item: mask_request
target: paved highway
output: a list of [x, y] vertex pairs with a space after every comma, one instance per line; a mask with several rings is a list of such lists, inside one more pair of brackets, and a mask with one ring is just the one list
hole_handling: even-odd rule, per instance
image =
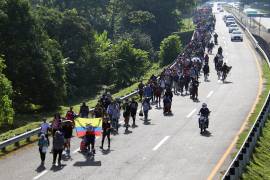
[[[129, 179], [140, 180], [170, 180], [181, 179], [185, 180], [196, 179], [207, 179], [211, 173], [215, 172], [217, 164], [221, 164], [221, 159], [234, 139], [250, 112], [260, 90], [260, 75], [253, 50], [249, 46], [246, 38], [241, 42], [231, 42], [228, 31], [223, 22], [221, 14], [217, 14], [217, 31], [219, 35], [220, 44], [224, 50], [225, 59], [233, 68], [226, 84], [219, 83], [213, 66], [213, 55], [210, 56], [211, 67], [210, 82], [201, 82], [199, 89], [199, 103], [192, 102], [188, 97], [174, 96], [172, 110], [175, 115], [164, 117], [161, 109], [152, 109], [149, 115], [151, 124], [145, 125], [139, 117], [137, 121], [138, 127], [130, 130], [133, 132], [124, 135], [124, 128], [121, 128], [119, 135], [112, 137], [111, 147], [111, 151], [107, 152], [103, 152], [98, 150], [94, 160], [88, 159], [78, 152], [79, 142], [76, 138], [72, 140], [72, 158], [63, 162], [64, 166], [60, 168], [52, 168], [52, 154], [47, 153], [45, 169], [38, 168], [40, 161], [37, 145], [31, 145], [21, 149], [5, 157], [0, 160], [0, 179], [19, 180], [43, 179], [58, 180], [62, 179], [73, 180], [94, 179], [105, 180], [109, 179], [114, 180], [125, 180]], [[202, 102], [206, 102], [212, 112], [210, 118], [209, 134], [205, 136], [200, 135], [198, 126], [197, 115]], [[98, 149], [101, 140], [99, 138], [96, 143], [96, 149]], [[216, 47], [214, 53], [216, 53]]]

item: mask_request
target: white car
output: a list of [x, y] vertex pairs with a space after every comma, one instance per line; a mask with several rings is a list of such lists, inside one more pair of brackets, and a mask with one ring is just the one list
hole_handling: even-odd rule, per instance
[[232, 27], [229, 29], [229, 33], [232, 33], [234, 31], [240, 31], [239, 27]]
[[241, 31], [233, 31], [231, 34], [231, 41], [237, 41], [235, 40], [243, 41], [243, 35]]
[[227, 20], [226, 23], [227, 28], [228, 27], [233, 24], [236, 24], [234, 20]]
[[234, 20], [234, 16], [230, 14], [226, 15], [223, 17], [224, 22], [225, 22], [230, 19], [233, 20]]
[[238, 29], [239, 29], [237, 25], [238, 24], [230, 24], [232, 25], [228, 26], [229, 28], [229, 32], [230, 34], [233, 30]]

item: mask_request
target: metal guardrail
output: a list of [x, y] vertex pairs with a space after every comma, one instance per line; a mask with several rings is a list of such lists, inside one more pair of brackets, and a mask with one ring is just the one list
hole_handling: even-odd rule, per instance
[[[4, 141], [0, 142], [0, 150], [5, 151], [7, 146], [14, 144], [17, 146], [19, 146], [19, 142], [26, 139], [26, 140], [30, 141], [30, 139], [31, 137], [39, 134], [41, 129], [42, 128], [37, 128], [32, 130], [19, 135]], [[140, 91], [136, 90], [131, 93], [125, 96], [120, 98], [121, 102], [122, 101], [126, 99], [130, 98], [136, 95]], [[176, 65], [177, 61], [177, 57], [170, 67], [171, 68]], [[92, 108], [88, 111], [93, 112], [94, 110], [94, 108]], [[194, 38], [194, 34], [195, 32], [194, 30], [191, 40]]]
[[[270, 92], [268, 92], [268, 95], [260, 112], [257, 118], [249, 132], [247, 136], [237, 154], [231, 163], [229, 167], [222, 178], [224, 180], [236, 180], [240, 179], [246, 167], [251, 159], [252, 154], [256, 146], [258, 140], [261, 135], [262, 131], [263, 128], [268, 117], [268, 115], [270, 111]], [[267, 62], [269, 67], [270, 67], [269, 60], [266, 54], [249, 30], [241, 23], [239, 19], [235, 16], [236, 19], [240, 26], [242, 26], [245, 31], [246, 34], [250, 39], [252, 43], [255, 48], [262, 56]]]
[[[32, 130], [19, 135], [9, 139], [2, 142], [0, 142], [0, 150], [5, 151], [7, 146], [14, 144], [17, 146], [19, 146], [19, 142], [26, 139], [27, 141], [31, 141], [30, 140], [31, 137], [39, 134], [41, 129], [42, 128], [37, 128]], [[122, 101], [126, 99], [130, 98], [138, 93], [138, 90], [135, 90], [135, 91], [125, 96], [120, 98], [121, 101], [122, 99]], [[94, 110], [94, 108], [92, 108], [88, 111], [93, 112]]]

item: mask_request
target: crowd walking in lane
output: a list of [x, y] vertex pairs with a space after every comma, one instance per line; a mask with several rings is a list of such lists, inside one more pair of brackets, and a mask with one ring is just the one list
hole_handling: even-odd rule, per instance
[[[176, 59], [172, 66], [165, 68], [159, 76], [152, 75], [150, 79], [146, 82], [140, 82], [138, 86], [138, 98], [126, 99], [122, 102], [117, 98], [113, 98], [109, 92], [104, 93], [99, 99], [97, 104], [92, 112], [84, 101], [81, 106], [77, 115], [74, 111], [72, 107], [67, 111], [66, 116], [62, 118], [59, 113], [55, 114], [51, 125], [44, 120], [41, 126], [41, 133], [39, 137], [38, 146], [42, 165], [44, 165], [47, 151], [50, 144], [48, 136], [50, 130], [52, 135], [52, 140], [53, 166], [57, 164], [61, 167], [61, 160], [63, 153], [70, 158], [70, 147], [76, 118], [88, 118], [90, 117], [102, 119], [102, 135], [100, 149], [104, 152], [104, 144], [107, 139], [107, 150], [110, 150], [113, 145], [111, 142], [111, 135], [118, 136], [121, 123], [118, 121], [123, 118], [125, 133], [129, 133], [131, 128], [136, 128], [138, 124], [137, 119], [137, 113], [139, 117], [146, 124], [150, 124], [149, 112], [154, 106], [158, 109], [163, 109], [163, 115], [173, 115], [173, 96], [189, 97], [193, 102], [199, 102], [199, 90], [201, 77], [205, 83], [209, 83], [210, 64], [209, 55], [213, 54], [213, 49], [218, 42], [218, 35], [214, 32], [216, 20], [210, 7], [206, 7], [197, 10], [194, 19], [194, 23], [196, 27], [193, 38], [180, 55]], [[80, 146], [80, 151], [93, 155], [96, 153], [95, 145], [97, 139], [93, 129], [88, 127], [86, 135], [82, 139]], [[224, 73], [229, 67], [223, 62], [222, 47], [219, 47], [218, 52], [214, 59], [214, 63], [219, 79], [225, 80]], [[207, 117], [207, 129], [209, 125], [208, 117], [210, 113], [205, 102], [199, 114]], [[199, 120], [200, 128], [201, 125]]]

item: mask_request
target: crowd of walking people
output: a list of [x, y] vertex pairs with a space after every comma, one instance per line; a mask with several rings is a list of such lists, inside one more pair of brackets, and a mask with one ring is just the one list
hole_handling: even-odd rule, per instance
[[[110, 93], [104, 93], [99, 100], [92, 113], [86, 103], [81, 104], [80, 111], [76, 114], [72, 107], [67, 111], [66, 116], [62, 118], [59, 114], [55, 114], [54, 119], [50, 125], [45, 119], [41, 126], [41, 134], [38, 144], [41, 159], [43, 166], [50, 142], [48, 136], [50, 130], [53, 138], [52, 141], [53, 165], [56, 165], [56, 158], [58, 161], [58, 165], [61, 165], [61, 158], [64, 151], [67, 156], [70, 156], [70, 142], [74, 127], [74, 119], [77, 117], [87, 118], [91, 116], [97, 118], [103, 118], [102, 130], [103, 130], [100, 149], [104, 149], [104, 142], [107, 137], [108, 143], [108, 151], [110, 148], [110, 134], [117, 135], [120, 127], [119, 120], [123, 116], [125, 132], [129, 132], [130, 127], [137, 128], [136, 121], [137, 113], [143, 118], [144, 123], [148, 123], [149, 119], [148, 115], [153, 105], [160, 109], [163, 100], [163, 111], [164, 115], [172, 115], [172, 103], [174, 95], [179, 95], [184, 96], [189, 95], [193, 101], [198, 101], [198, 91], [200, 83], [199, 79], [203, 71], [203, 80], [207, 83], [210, 71], [209, 64], [209, 58], [208, 54], [212, 54], [214, 46], [212, 39], [216, 21], [215, 17], [212, 13], [211, 8], [202, 8], [197, 11], [194, 18], [194, 22], [197, 26], [192, 40], [185, 48], [183, 53], [178, 56], [174, 63], [170, 67], [163, 70], [159, 77], [153, 75], [146, 83], [140, 82], [138, 86], [139, 99], [133, 98], [122, 101], [118, 98], [113, 98]], [[95, 155], [95, 143], [96, 137], [92, 134], [84, 136], [81, 146], [81, 150], [85, 149]], [[219, 51], [217, 59], [220, 60], [222, 55], [221, 49]], [[220, 65], [215, 63], [218, 70]]]

